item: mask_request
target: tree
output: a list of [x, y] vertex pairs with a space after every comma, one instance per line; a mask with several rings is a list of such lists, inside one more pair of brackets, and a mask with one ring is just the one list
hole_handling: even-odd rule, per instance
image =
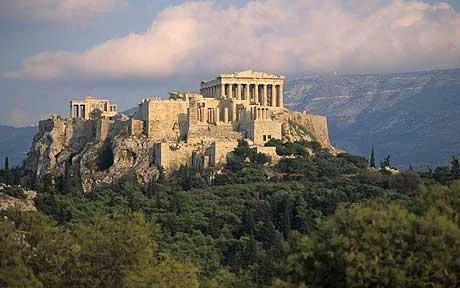
[[4, 169], [6, 170], [9, 170], [9, 160], [7, 156], [5, 159]]
[[38, 280], [31, 269], [25, 264], [22, 252], [21, 242], [17, 238], [22, 236], [16, 232], [15, 228], [10, 219], [2, 217], [0, 221], [0, 287], [43, 287], [42, 283]]
[[390, 156], [388, 155], [389, 156], [385, 157], [381, 165], [382, 165], [382, 168], [386, 167], [390, 167]]
[[444, 217], [435, 215], [418, 216], [397, 205], [391, 205], [380, 202], [375, 202], [366, 207], [356, 207], [349, 209], [342, 208], [321, 227], [319, 232], [311, 237], [304, 236], [297, 240], [298, 245], [293, 245], [294, 250], [288, 261], [290, 268], [290, 281], [294, 287], [423, 287], [429, 286], [436, 287], [457, 287], [460, 283], [458, 272], [459, 263], [457, 255], [460, 251], [460, 230], [458, 226]]
[[436, 167], [433, 173], [433, 179], [438, 182], [442, 184], [447, 184], [452, 177], [451, 173], [451, 169], [448, 168], [450, 167], [444, 166], [439, 166], [437, 167]]
[[452, 165], [451, 170], [451, 176], [453, 180], [455, 180], [460, 179], [460, 164], [458, 158], [457, 158], [453, 156], [452, 158], [451, 165]]
[[375, 162], [374, 147], [375, 146], [372, 146], [370, 158], [370, 168], [376, 168]]

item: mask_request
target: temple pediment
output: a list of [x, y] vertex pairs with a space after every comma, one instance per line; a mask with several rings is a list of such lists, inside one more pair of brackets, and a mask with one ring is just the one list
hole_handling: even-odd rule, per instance
[[246, 78], [265, 79], [284, 79], [284, 76], [280, 76], [270, 73], [250, 70], [246, 70], [244, 71], [236, 72], [228, 74], [222, 74], [218, 76], [221, 78]]

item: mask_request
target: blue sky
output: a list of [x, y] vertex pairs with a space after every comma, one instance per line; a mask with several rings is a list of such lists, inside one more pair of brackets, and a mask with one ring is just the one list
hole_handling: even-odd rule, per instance
[[101, 0], [0, 0], [0, 86], [0, 123], [19, 126], [32, 124], [52, 113], [66, 114], [67, 104], [71, 98], [81, 98], [88, 94], [113, 100], [123, 108], [134, 107], [139, 99], [149, 96], [166, 96], [169, 90], [197, 90], [200, 80], [211, 77], [217, 73], [251, 68], [294, 76], [306, 73], [356, 73], [375, 72], [382, 73], [460, 67], [460, 1], [346, 0], [323, 0], [212, 1], [204, 2], [191, 1]]

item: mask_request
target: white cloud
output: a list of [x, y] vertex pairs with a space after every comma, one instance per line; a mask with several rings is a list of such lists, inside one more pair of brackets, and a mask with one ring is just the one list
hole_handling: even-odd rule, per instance
[[163, 10], [144, 33], [132, 34], [102, 43], [81, 53], [59, 52], [45, 52], [27, 59], [19, 71], [8, 72], [7, 77], [17, 79], [34, 79], [49, 80], [69, 77], [108, 78], [164, 77], [176, 74], [210, 73], [250, 68], [283, 73], [310, 72], [383, 72], [422, 69], [460, 67], [460, 14], [456, 12], [446, 3], [430, 4], [419, 1], [396, 0], [380, 5], [371, 5], [363, 9], [356, 9], [356, 5], [343, 5], [337, 0], [268, 0], [264, 1], [252, 1], [241, 7], [219, 5], [212, 2], [189, 2]]
[[0, 0], [0, 10], [2, 10], [3, 15], [16, 16], [20, 16], [24, 18], [36, 21], [55, 22], [78, 22], [87, 20], [112, 8], [116, 5], [124, 3], [124, 0]]

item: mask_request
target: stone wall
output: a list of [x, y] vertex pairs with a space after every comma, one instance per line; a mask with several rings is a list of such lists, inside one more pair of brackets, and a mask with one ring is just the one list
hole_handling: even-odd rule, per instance
[[159, 166], [164, 168], [167, 173], [171, 172], [180, 168], [181, 165], [188, 165], [190, 168], [192, 165], [192, 156], [194, 152], [196, 152], [204, 155], [204, 145], [198, 144], [189, 144], [183, 143], [179, 144], [162, 142], [160, 143], [154, 143], [154, 161], [155, 165]]
[[129, 135], [134, 136], [140, 136], [143, 134], [144, 124], [146, 122], [139, 120], [137, 120], [132, 118], [128, 120], [128, 131]]
[[242, 133], [235, 131], [232, 124], [222, 124], [224, 123], [218, 125], [206, 124], [197, 125], [191, 126], [188, 134], [187, 143], [209, 143], [217, 141], [237, 141], [238, 139], [242, 139]]
[[138, 119], [146, 122], [146, 129], [145, 133], [149, 138], [156, 139], [160, 141], [172, 141], [176, 140], [180, 137], [185, 137], [187, 122], [187, 115], [188, 101], [178, 100], [147, 100], [140, 104], [140, 109]]
[[227, 162], [227, 158], [231, 152], [233, 152], [236, 147], [238, 146], [238, 142], [236, 141], [231, 142], [227, 141], [218, 141], [220, 142], [215, 142], [211, 143], [211, 144], [207, 150], [207, 154], [209, 155], [209, 165], [212, 166], [216, 166], [225, 164]]
[[245, 124], [243, 128], [247, 132], [247, 137], [251, 139], [256, 145], [263, 145], [271, 139], [282, 139], [282, 128], [281, 130], [282, 123], [277, 121], [267, 120], [254, 120], [256, 121], [251, 121]]
[[311, 140], [318, 141], [324, 148], [328, 148], [335, 152], [335, 148], [330, 143], [328, 131], [327, 118], [324, 116], [315, 115], [307, 113], [286, 111], [278, 115], [277, 115], [279, 120], [283, 122], [283, 139], [289, 141], [293, 141], [310, 138]]

